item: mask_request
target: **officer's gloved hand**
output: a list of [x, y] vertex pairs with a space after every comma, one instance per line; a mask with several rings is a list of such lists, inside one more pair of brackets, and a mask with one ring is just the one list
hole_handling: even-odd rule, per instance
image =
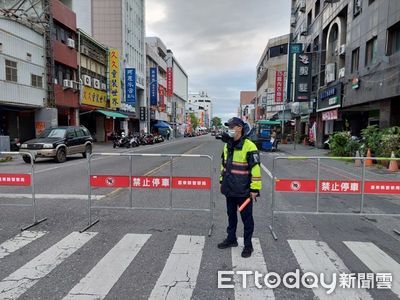
[[251, 191], [250, 194], [251, 199], [255, 201], [256, 202], [257, 202], [257, 198], [259, 195], [259, 191]]

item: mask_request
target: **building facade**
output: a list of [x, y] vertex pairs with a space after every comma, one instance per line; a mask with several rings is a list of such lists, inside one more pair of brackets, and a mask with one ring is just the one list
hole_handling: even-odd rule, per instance
[[287, 59], [289, 35], [284, 35], [269, 40], [267, 45], [257, 65], [257, 72], [256, 85], [257, 87], [255, 120], [270, 119], [279, 113], [285, 110], [286, 94], [286, 83]]
[[150, 107], [150, 128], [157, 121], [167, 121], [171, 120], [172, 115], [167, 113], [166, 104], [167, 74], [167, 64], [166, 60], [167, 54], [167, 48], [160, 38], [156, 37], [146, 37], [146, 58], [147, 80], [147, 93], [146, 91], [148, 107]]
[[[78, 17], [78, 26], [82, 26], [83, 30], [90, 33], [93, 38], [110, 48], [114, 48], [119, 50], [120, 71], [120, 77], [122, 82], [121, 91], [124, 91], [121, 96], [122, 102], [119, 108], [122, 113], [129, 116], [129, 125], [127, 121], [118, 122], [121, 130], [137, 131], [141, 130], [148, 131], [149, 119], [143, 119], [144, 116], [151, 117], [145, 113], [140, 116], [140, 111], [147, 111], [146, 80], [146, 60], [145, 37], [145, 0], [139, 0], [118, 1], [100, 0], [93, 1], [83, 0], [63, 0], [69, 3], [77, 13]], [[134, 102], [130, 101], [126, 103], [126, 87], [125, 68], [135, 68], [135, 91]]]
[[376, 124], [383, 128], [400, 124], [399, 118], [400, 76], [398, 69], [400, 53], [400, 2], [392, 0], [370, 0], [366, 1], [354, 0], [331, 1], [325, 0], [310, 0], [306, 1], [292, 1], [291, 31], [293, 44], [299, 43], [303, 45], [302, 50], [310, 55], [312, 62], [312, 69], [310, 95], [315, 113], [309, 113], [308, 125], [315, 121], [317, 130], [317, 145], [322, 146], [323, 141], [331, 134], [338, 130], [350, 131], [352, 135], [360, 135], [360, 131], [369, 125]]
[[[186, 107], [187, 111], [189, 107], [196, 111], [197, 108], [203, 112], [203, 117], [199, 119], [201, 119], [201, 123], [198, 123], [203, 127], [210, 128], [211, 126], [211, 121], [213, 117], [213, 105], [211, 97], [209, 97], [207, 93], [203, 91], [202, 92], [196, 93], [190, 93], [189, 95], [188, 104]], [[193, 103], [193, 106], [188, 106], [188, 105], [192, 105]]]
[[175, 137], [183, 135], [185, 131], [186, 116], [185, 111], [186, 102], [188, 101], [188, 76], [184, 69], [179, 63], [171, 50], [167, 50], [166, 63], [167, 61], [167, 100], [166, 107], [167, 113], [171, 115], [170, 123], [173, 125], [174, 133]]
[[0, 135], [6, 135], [13, 139], [18, 139], [22, 141], [35, 137], [36, 133], [35, 128], [40, 129], [35, 123], [39, 119], [37, 115], [39, 111], [43, 111], [46, 104], [46, 99], [47, 95], [45, 69], [46, 68], [44, 42], [43, 34], [40, 30], [40, 27], [32, 27], [8, 18], [0, 17]]
[[252, 126], [254, 125], [256, 120], [255, 118], [256, 116], [255, 107], [257, 92], [255, 91], [241, 91], [240, 94], [240, 105], [238, 109], [238, 116], [245, 121], [249, 122]]

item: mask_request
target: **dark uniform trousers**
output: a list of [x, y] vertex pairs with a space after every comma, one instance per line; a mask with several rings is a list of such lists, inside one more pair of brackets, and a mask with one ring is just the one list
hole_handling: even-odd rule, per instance
[[[227, 239], [230, 241], [236, 241], [237, 237], [236, 236], [236, 232], [238, 220], [237, 216], [238, 208], [247, 198], [239, 197], [241, 198], [235, 197], [226, 197], [227, 205], [228, 222], [227, 233], [228, 234]], [[244, 225], [244, 247], [252, 247], [252, 243], [251, 241], [254, 229], [254, 222], [252, 213], [253, 207], [253, 202], [251, 201], [240, 214]]]

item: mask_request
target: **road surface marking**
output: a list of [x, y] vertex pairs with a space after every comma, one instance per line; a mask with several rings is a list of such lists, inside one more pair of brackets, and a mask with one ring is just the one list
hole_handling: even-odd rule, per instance
[[0, 282], [0, 299], [14, 299], [19, 297], [39, 281], [39, 280], [47, 275], [55, 268], [92, 238], [96, 235], [96, 233], [90, 232], [80, 233], [74, 232], [69, 235], [48, 249]]
[[104, 299], [123, 273], [150, 237], [150, 234], [126, 234], [96, 265], [68, 294], [64, 299]]
[[[74, 200], [86, 200], [88, 199], [88, 195], [73, 194], [35, 194], [35, 198], [38, 199], [55, 199]], [[2, 193], [1, 195], [0, 193], [0, 198], [17, 199], [26, 198], [30, 199], [32, 198], [32, 194], [24, 194], [6, 193]], [[100, 200], [106, 196], [104, 195], [92, 195], [92, 200]]]
[[374, 273], [392, 273], [392, 291], [400, 297], [400, 264], [398, 263], [378, 247], [374, 244], [370, 242], [357, 242], [345, 241], [344, 243], [365, 265]]
[[273, 177], [272, 173], [264, 166], [266, 165], [260, 164], [262, 169], [263, 169], [266, 174], [272, 179]]
[[0, 244], [0, 259], [1, 259], [18, 250], [22, 248], [37, 239], [41, 237], [47, 233], [46, 231], [23, 231], [14, 237]]
[[303, 272], [312, 272], [319, 277], [322, 272], [324, 274], [326, 283], [332, 283], [332, 274], [336, 272], [337, 283], [336, 288], [332, 294], [328, 295], [327, 290], [321, 286], [319, 281], [318, 288], [313, 288], [312, 290], [317, 297], [322, 300], [325, 299], [373, 299], [365, 289], [346, 289], [339, 287], [339, 273], [350, 273], [349, 269], [345, 266], [344, 262], [340, 259], [334, 251], [330, 249], [328, 245], [324, 242], [312, 240], [287, 240]]
[[173, 248], [168, 258], [165, 266], [153, 289], [149, 298], [154, 300], [163, 299], [179, 299], [181, 300], [190, 299], [195, 288], [200, 266], [205, 240], [204, 236], [192, 236], [178, 235]]
[[[243, 276], [235, 274], [238, 271], [258, 271], [265, 276], [268, 272], [261, 247], [260, 242], [258, 238], [253, 238], [252, 242], [254, 250], [250, 258], [242, 258], [241, 255], [242, 247], [235, 247], [231, 248], [232, 256], [232, 266], [235, 273], [234, 277], [235, 285], [235, 300], [246, 299], [275, 299], [274, 294], [272, 289], [268, 289], [265, 285], [262, 279], [258, 280], [262, 288], [256, 287], [254, 280], [254, 275], [247, 275], [247, 284], [246, 288], [243, 288]], [[238, 238], [239, 245], [243, 245], [243, 238]]]

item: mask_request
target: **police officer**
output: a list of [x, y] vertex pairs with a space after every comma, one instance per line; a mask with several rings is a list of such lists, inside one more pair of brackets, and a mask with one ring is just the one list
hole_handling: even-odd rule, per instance
[[242, 205], [250, 196], [251, 202], [242, 210], [241, 216], [244, 226], [244, 248], [240, 256], [247, 258], [251, 256], [253, 249], [251, 240], [254, 229], [254, 222], [252, 213], [253, 207], [253, 202], [259, 194], [262, 187], [259, 153], [255, 144], [244, 136], [244, 130], [245, 124], [240, 118], [234, 117], [224, 124], [229, 128], [228, 133], [223, 136], [223, 141], [226, 142], [223, 149], [220, 181], [221, 185], [221, 191], [226, 197], [228, 219], [227, 238], [222, 242], [218, 244], [218, 248], [221, 249], [238, 246], [236, 235], [238, 206]]

